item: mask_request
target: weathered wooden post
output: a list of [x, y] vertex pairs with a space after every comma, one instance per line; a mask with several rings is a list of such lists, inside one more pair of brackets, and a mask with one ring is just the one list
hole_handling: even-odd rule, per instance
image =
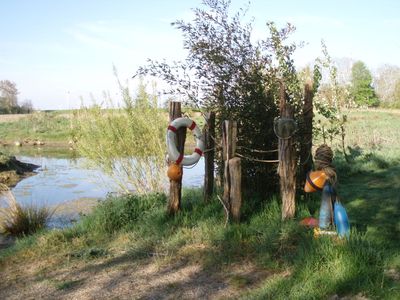
[[[181, 204], [182, 178], [178, 181], [170, 180], [170, 186], [169, 201], [167, 210], [170, 215], [176, 214], [179, 211]], [[170, 101], [169, 106], [169, 121], [171, 122], [177, 118], [182, 117], [181, 108], [181, 102]], [[177, 148], [180, 153], [184, 153], [184, 147], [186, 135], [186, 127], [178, 129], [176, 136], [177, 136]], [[167, 162], [170, 164], [173, 162]], [[183, 169], [182, 174], [183, 176]]]
[[222, 125], [222, 134], [223, 132], [222, 141], [223, 152], [224, 170], [224, 186], [223, 201], [229, 213], [228, 217], [232, 217], [235, 221], [239, 221], [240, 217], [240, 210], [242, 202], [241, 193], [241, 165], [240, 158], [235, 157], [236, 153], [237, 125], [237, 121], [224, 121]]
[[[288, 138], [279, 138], [278, 151], [279, 149], [279, 160], [278, 173], [280, 177], [280, 187], [282, 202], [282, 218], [283, 220], [294, 217], [295, 211], [296, 178], [296, 154], [293, 145], [293, 137], [289, 136]], [[285, 84], [281, 80], [280, 85], [280, 118], [293, 119], [294, 116], [293, 109], [288, 101], [288, 96], [286, 92]]]
[[230, 210], [232, 217], [234, 221], [239, 222], [240, 220], [240, 212], [242, 204], [241, 181], [242, 183], [241, 176], [241, 158], [235, 157], [229, 160], [230, 191], [230, 204], [231, 210]]
[[313, 111], [313, 99], [314, 95], [311, 83], [306, 83], [304, 87], [304, 96], [303, 113], [302, 140], [300, 154], [300, 168], [299, 181], [300, 187], [304, 187], [307, 172], [309, 172], [312, 168], [312, 145], [313, 137], [312, 133]]
[[204, 133], [205, 143], [205, 147], [206, 151], [204, 153], [205, 166], [204, 185], [204, 201], [209, 202], [213, 194], [214, 188], [214, 163], [215, 149], [214, 151], [215, 143], [214, 139], [215, 137], [215, 112], [210, 112], [206, 114], [207, 125], [205, 127]]

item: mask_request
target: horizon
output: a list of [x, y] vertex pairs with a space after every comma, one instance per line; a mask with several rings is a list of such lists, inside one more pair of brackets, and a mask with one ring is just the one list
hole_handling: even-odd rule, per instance
[[[200, 0], [184, 1], [167, 1], [158, 0], [147, 3], [123, 0], [112, 3], [107, 1], [84, 1], [53, 2], [46, 0], [32, 2], [25, 0], [3, 3], [4, 15], [0, 20], [0, 31], [2, 38], [0, 50], [0, 80], [9, 80], [15, 82], [19, 91], [19, 103], [27, 99], [31, 100], [35, 109], [46, 110], [73, 109], [78, 108], [82, 99], [89, 103], [92, 97], [101, 102], [103, 91], [109, 91], [118, 103], [119, 95], [113, 69], [114, 64], [122, 81], [129, 80], [129, 86], [135, 90], [137, 81], [130, 79], [139, 66], [145, 64], [147, 58], [171, 61], [185, 58], [182, 34], [169, 24], [177, 19], [192, 20], [191, 8], [203, 7]], [[398, 15], [400, 3], [390, 0], [368, 3], [361, 1], [346, 2], [342, 0], [323, 4], [315, 0], [302, 3], [294, 0], [286, 1], [282, 4], [269, 1], [255, 0], [250, 3], [247, 17], [255, 17], [253, 36], [258, 39], [267, 36], [265, 22], [274, 21], [279, 27], [290, 21], [297, 29], [290, 40], [306, 42], [304, 47], [297, 50], [294, 56], [297, 68], [305, 66], [321, 55], [321, 40], [325, 41], [330, 55], [334, 58], [342, 58], [363, 61], [372, 73], [383, 64], [400, 65], [400, 59], [397, 54], [400, 43], [395, 37], [400, 27], [400, 19]], [[246, 5], [246, 1], [232, 1], [231, 13]]]

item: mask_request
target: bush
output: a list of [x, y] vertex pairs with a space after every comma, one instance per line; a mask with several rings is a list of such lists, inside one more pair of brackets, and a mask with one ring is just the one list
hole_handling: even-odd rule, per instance
[[[120, 86], [124, 99], [124, 109], [102, 109], [99, 104], [89, 108], [83, 108], [75, 113], [75, 119], [73, 131], [74, 138], [77, 143], [78, 152], [89, 159], [95, 167], [99, 167], [114, 179], [121, 189], [127, 192], [134, 191], [140, 194], [157, 191], [164, 191], [167, 182], [165, 156], [165, 130], [168, 124], [165, 114], [157, 108], [155, 96], [148, 95], [143, 91], [135, 100], [131, 97], [127, 88]], [[143, 104], [147, 99], [147, 105]]]
[[141, 217], [153, 208], [158, 207], [167, 202], [165, 194], [150, 194], [145, 196], [133, 195], [115, 198], [111, 197], [100, 203], [89, 216], [85, 217], [82, 222], [82, 225], [85, 230], [94, 234], [100, 233], [101, 234], [111, 234], [122, 229], [132, 227], [139, 217]]

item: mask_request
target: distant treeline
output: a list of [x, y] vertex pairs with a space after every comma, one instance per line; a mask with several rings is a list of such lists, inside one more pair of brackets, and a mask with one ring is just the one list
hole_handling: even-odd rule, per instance
[[11, 81], [7, 80], [0, 80], [0, 114], [16, 114], [29, 113], [33, 111], [33, 106], [31, 100], [25, 100], [21, 103], [18, 103], [18, 90], [15, 83]]

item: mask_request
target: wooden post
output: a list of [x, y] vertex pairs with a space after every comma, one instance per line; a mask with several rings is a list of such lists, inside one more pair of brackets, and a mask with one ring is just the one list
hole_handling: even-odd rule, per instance
[[236, 150], [237, 123], [234, 121], [227, 121], [227, 120], [222, 123], [222, 144], [223, 150], [224, 172], [224, 178], [223, 182], [224, 186], [223, 200], [228, 210], [230, 211], [230, 187], [229, 164], [229, 160], [235, 156]]
[[223, 136], [222, 140], [224, 167], [224, 186], [223, 201], [229, 213], [228, 217], [232, 217], [236, 221], [240, 221], [240, 210], [242, 202], [241, 193], [241, 162], [239, 158], [235, 157], [236, 153], [237, 125], [237, 121], [224, 121], [222, 125], [222, 130]]
[[242, 205], [241, 182], [241, 158], [235, 157], [229, 160], [230, 190], [230, 205], [231, 209], [230, 212], [234, 221], [239, 222], [240, 220], [240, 210]]
[[[170, 186], [169, 201], [167, 210], [170, 215], [176, 214], [179, 210], [181, 205], [181, 198], [182, 182], [182, 178], [178, 181], [174, 181], [170, 180]], [[170, 101], [169, 106], [169, 121], [172, 122], [173, 120], [182, 116], [181, 111], [181, 102]], [[186, 128], [184, 127], [178, 130], [176, 136], [177, 134], [177, 148], [180, 153], [184, 153], [184, 147], [186, 135]], [[183, 176], [183, 169], [182, 174]]]
[[304, 93], [303, 116], [302, 141], [300, 153], [300, 167], [299, 182], [300, 188], [304, 187], [306, 178], [306, 174], [312, 169], [312, 145], [313, 137], [312, 133], [313, 111], [313, 98], [312, 83], [306, 83], [304, 87]]
[[214, 188], [214, 169], [215, 149], [214, 151], [215, 143], [214, 139], [215, 137], [215, 112], [210, 112], [206, 114], [207, 126], [205, 126], [204, 134], [205, 142], [205, 147], [206, 151], [204, 153], [205, 165], [204, 188], [204, 201], [209, 202], [213, 194]]
[[[295, 211], [296, 178], [296, 154], [293, 145], [293, 137], [285, 139], [279, 138], [279, 142], [278, 146], [279, 152], [279, 160], [278, 173], [280, 177], [280, 187], [282, 202], [282, 218], [283, 220], [294, 217]], [[285, 90], [285, 84], [280, 81], [280, 116], [283, 118], [294, 118], [293, 110], [288, 101], [288, 96]]]

